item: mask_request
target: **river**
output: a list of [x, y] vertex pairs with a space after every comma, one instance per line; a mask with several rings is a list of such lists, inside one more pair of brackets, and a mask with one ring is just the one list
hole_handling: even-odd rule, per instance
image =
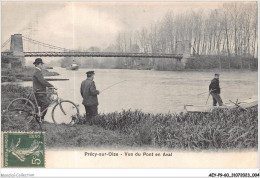
[[[208, 85], [214, 76], [214, 72], [210, 72], [164, 71], [142, 70], [103, 69], [94, 69], [96, 74], [94, 79], [97, 89], [100, 91], [116, 83], [122, 82], [106, 90], [98, 96], [99, 102], [99, 113], [106, 113], [125, 110], [129, 109], [133, 110], [138, 109], [144, 112], [157, 113], [179, 112], [183, 111], [184, 104], [193, 104], [204, 105], [209, 94], [199, 95], [197, 94], [208, 91]], [[235, 71], [230, 72], [220, 72], [220, 78], [221, 96], [224, 102], [232, 100], [248, 98], [258, 94], [257, 72], [243, 71]], [[84, 108], [82, 104], [82, 98], [80, 94], [80, 86], [82, 81], [86, 79], [86, 72], [92, 69], [80, 69], [77, 71], [70, 71], [56, 66], [52, 71], [58, 72], [61, 75], [52, 77], [53, 78], [67, 78], [67, 81], [50, 81], [58, 90], [59, 96], [63, 99], [67, 99], [79, 104], [80, 113], [84, 114]], [[32, 86], [32, 82], [22, 82], [22, 86]], [[212, 98], [210, 98], [208, 104], [212, 105]], [[50, 117], [50, 108], [47, 115], [47, 117]]]

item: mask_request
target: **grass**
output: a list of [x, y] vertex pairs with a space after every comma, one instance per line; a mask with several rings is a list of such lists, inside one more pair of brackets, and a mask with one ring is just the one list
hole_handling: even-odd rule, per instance
[[1, 86], [1, 107], [2, 111], [6, 109], [8, 105], [13, 99], [21, 97], [26, 97], [30, 90], [33, 90], [29, 87], [24, 87], [16, 85], [8, 84]]
[[[2, 79], [2, 83], [5, 82], [25, 81], [32, 81], [32, 76], [34, 72], [35, 69], [32, 67], [25, 67], [21, 68], [15, 68], [11, 69], [3, 68], [1, 70]], [[44, 69], [43, 71], [43, 75], [46, 76], [53, 76], [60, 75], [56, 72], [49, 72], [48, 70]]]
[[[93, 119], [92, 125], [80, 123], [73, 126], [60, 125], [56, 126], [50, 123], [43, 124], [43, 128], [46, 132], [46, 143], [47, 147], [74, 147], [102, 147], [106, 146], [119, 147], [159, 147], [184, 150], [220, 150], [257, 149], [258, 143], [258, 108], [254, 107], [245, 112], [238, 109], [232, 110], [215, 110], [210, 113], [200, 113], [160, 114], [151, 114], [136, 110], [132, 111], [130, 110], [105, 114], [100, 114]], [[6, 85], [2, 87], [2, 130], [11, 130], [20, 129], [8, 125], [6, 121], [6, 117], [3, 111], [6, 107], [6, 103], [19, 95], [23, 96], [27, 93], [25, 88], [11, 85]], [[35, 129], [40, 127], [34, 122], [28, 129]], [[83, 116], [81, 116], [81, 121], [83, 120]]]
[[129, 111], [116, 112], [108, 114], [101, 114], [94, 119], [94, 124], [109, 130], [117, 130], [134, 138], [140, 146], [141, 145], [145, 144], [178, 149], [190, 149], [194, 150], [213, 149], [257, 148], [258, 142], [258, 111], [257, 107], [253, 107], [246, 112], [239, 110], [216, 110], [210, 113], [165, 114], [148, 114], [137, 110], [135, 111], [127, 110]]

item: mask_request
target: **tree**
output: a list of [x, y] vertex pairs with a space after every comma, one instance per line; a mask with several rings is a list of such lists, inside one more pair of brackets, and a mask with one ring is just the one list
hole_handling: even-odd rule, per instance
[[[257, 12], [257, 2], [233, 2], [231, 3], [223, 3], [223, 5], [211, 10], [191, 10], [175, 14], [171, 11], [166, 12], [163, 18], [151, 23], [149, 27], [143, 27], [132, 32], [127, 30], [118, 32], [117, 38], [115, 42], [116, 51], [121, 52], [133, 52], [133, 45], [138, 45], [139, 49], [139, 52], [150, 53], [177, 53], [177, 42], [187, 40], [191, 42], [194, 53], [204, 55], [225, 55], [229, 57], [236, 56], [252, 56], [257, 57], [258, 39], [257, 29], [258, 25]], [[228, 66], [231, 66], [231, 61], [229, 61]], [[243, 61], [241, 61], [241, 68], [243, 65]]]

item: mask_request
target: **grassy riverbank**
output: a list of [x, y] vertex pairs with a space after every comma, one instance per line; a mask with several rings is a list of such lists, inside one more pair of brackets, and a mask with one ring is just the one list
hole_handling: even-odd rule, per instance
[[[32, 76], [34, 72], [35, 69], [32, 67], [25, 67], [21, 68], [16, 68], [12, 69], [4, 68], [1, 69], [2, 83], [4, 82], [8, 82], [25, 81], [32, 81]], [[43, 75], [46, 76], [55, 76], [60, 75], [56, 72], [51, 72], [45, 69], [43, 69]]]
[[[105, 147], [110, 146], [114, 148], [120, 147], [120, 148], [124, 147], [135, 146], [135, 142], [132, 138], [125, 134], [122, 134], [118, 131], [107, 130], [99, 126], [93, 125], [76, 125], [72, 126], [62, 125], [58, 126], [58, 127], [51, 123], [44, 123], [42, 126], [43, 131], [45, 131], [46, 135], [46, 146], [49, 148], [65, 148], [72, 147], [72, 148], [79, 147]], [[9, 121], [7, 117], [6, 110], [9, 103], [14, 99], [20, 97], [26, 97], [28, 93], [31, 89], [30, 87], [23, 87], [16, 85], [9, 84], [1, 86], [1, 131], [40, 131], [40, 127], [38, 123], [34, 122], [27, 128], [22, 127], [18, 126], [13, 126]]]
[[224, 149], [247, 148], [257, 148], [258, 143], [257, 139], [258, 135], [258, 120], [257, 115], [258, 111], [257, 107], [249, 109], [246, 113], [240, 110], [235, 110], [231, 111], [227, 110], [216, 110], [210, 113], [164, 114], [149, 114], [138, 111], [123, 111], [119, 113], [102, 114], [96, 117], [94, 121], [94, 124], [109, 130], [117, 130], [134, 138], [139, 145], [145, 144], [178, 149], [192, 149], [196, 150], [209, 149]]
[[[195, 114], [191, 113], [169, 114], [154, 114], [144, 113], [138, 110], [132, 111], [131, 110], [106, 114], [100, 114], [93, 119], [93, 125], [80, 123], [73, 126], [68, 126], [64, 125], [56, 126], [50, 123], [44, 123], [43, 128], [46, 133], [46, 144], [48, 148], [67, 147], [103, 147], [107, 146], [120, 147], [155, 147], [186, 150], [222, 150], [245, 149], [257, 149], [258, 143], [258, 108], [254, 107], [245, 112], [238, 109], [234, 110], [216, 110], [210, 113], [199, 113]], [[11, 85], [2, 86], [2, 130], [14, 130], [20, 128], [14, 128], [7, 124], [4, 110], [10, 100], [20, 95], [24, 96], [26, 92], [25, 88]], [[40, 127], [35, 123], [29, 127], [33, 129]]]

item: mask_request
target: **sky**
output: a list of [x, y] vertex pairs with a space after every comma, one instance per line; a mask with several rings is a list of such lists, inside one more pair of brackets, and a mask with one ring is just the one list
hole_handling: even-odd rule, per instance
[[171, 11], [175, 14], [186, 12], [190, 10], [197, 10], [216, 9], [224, 2], [32, 2], [26, 1], [28, 2], [2, 2], [1, 27], [2, 43], [6, 41], [12, 34], [20, 34], [45, 43], [70, 49], [75, 49], [82, 48], [86, 49], [92, 46], [97, 46], [101, 48], [105, 48], [115, 41], [117, 33], [124, 30], [133, 31], [141, 28], [159, 20], [162, 19], [166, 12]]

